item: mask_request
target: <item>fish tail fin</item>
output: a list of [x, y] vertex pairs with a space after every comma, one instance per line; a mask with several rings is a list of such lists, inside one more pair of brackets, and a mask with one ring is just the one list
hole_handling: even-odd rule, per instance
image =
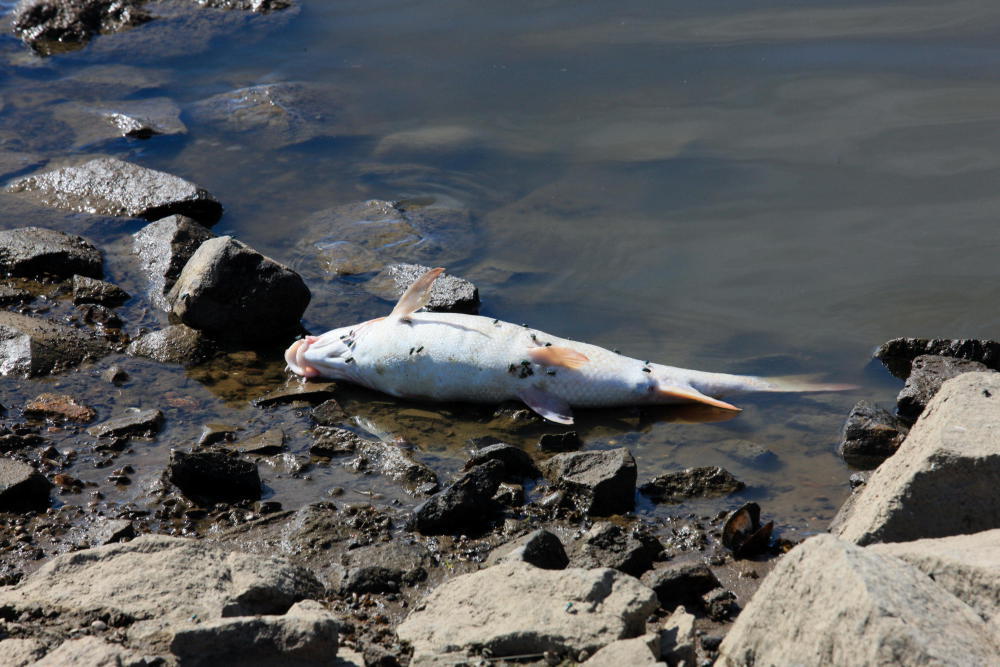
[[771, 392], [806, 393], [813, 393], [847, 391], [858, 389], [858, 385], [841, 383], [830, 383], [818, 381], [819, 376], [814, 374], [806, 374], [802, 375], [796, 375], [756, 378], [761, 384], [752, 388], [756, 391]]

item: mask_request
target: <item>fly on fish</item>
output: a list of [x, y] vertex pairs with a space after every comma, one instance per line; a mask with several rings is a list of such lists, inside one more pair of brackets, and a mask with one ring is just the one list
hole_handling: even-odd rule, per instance
[[741, 409], [720, 399], [738, 392], [819, 392], [852, 389], [852, 385], [811, 383], [800, 378], [766, 378], [687, 370], [630, 358], [605, 348], [560, 337], [499, 320], [475, 315], [418, 311], [428, 303], [433, 283], [445, 270], [435, 267], [421, 276], [405, 292], [389, 315], [295, 341], [284, 353], [289, 369], [302, 377], [345, 380], [401, 398], [494, 403], [518, 399], [547, 420], [565, 424], [573, 424], [572, 408], [699, 403], [730, 411]]

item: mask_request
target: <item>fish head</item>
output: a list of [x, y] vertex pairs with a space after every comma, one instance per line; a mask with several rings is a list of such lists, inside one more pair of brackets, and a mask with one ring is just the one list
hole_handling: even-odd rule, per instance
[[285, 359], [289, 369], [302, 377], [310, 378], [351, 379], [353, 375], [353, 347], [355, 343], [353, 327], [344, 327], [324, 333], [320, 336], [307, 336], [294, 342], [285, 352]]

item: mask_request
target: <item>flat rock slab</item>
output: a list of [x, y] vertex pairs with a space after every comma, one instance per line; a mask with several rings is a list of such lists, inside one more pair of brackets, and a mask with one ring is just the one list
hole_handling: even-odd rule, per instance
[[966, 373], [945, 383], [929, 404], [897, 452], [874, 471], [866, 484], [852, 496], [834, 519], [830, 531], [843, 539], [863, 545], [878, 542], [900, 542], [930, 537], [939, 537], [987, 530], [1000, 526], [1000, 496], [997, 492], [997, 481], [1000, 477], [1000, 373]]
[[129, 216], [155, 220], [174, 214], [184, 215], [210, 226], [222, 216], [222, 205], [205, 190], [179, 177], [113, 158], [97, 158], [79, 166], [67, 167], [14, 180], [8, 187], [9, 191], [26, 194], [35, 201], [44, 205], [80, 212], [117, 216]]
[[151, 301], [162, 310], [169, 311], [171, 306], [166, 297], [180, 275], [186, 263], [203, 242], [216, 236], [210, 230], [193, 219], [180, 215], [172, 215], [153, 222], [134, 234], [133, 251], [137, 256], [139, 269], [145, 274], [149, 285], [148, 291]]
[[885, 556], [824, 534], [807, 540], [783, 557], [754, 595], [720, 646], [720, 664], [735, 665], [941, 665], [996, 664], [1000, 657], [986, 624], [973, 610], [915, 568], [895, 558]]
[[307, 382], [297, 379], [293, 379], [282, 386], [271, 391], [264, 395], [252, 400], [252, 404], [257, 407], [266, 407], [299, 402], [320, 403], [333, 398], [337, 383], [327, 382]]
[[78, 403], [72, 396], [47, 392], [37, 396], [26, 403], [24, 410], [26, 416], [39, 417], [61, 421], [70, 421], [86, 423], [92, 421], [96, 416], [96, 411], [92, 408]]
[[89, 428], [88, 433], [100, 438], [143, 437], [148, 438], [153, 436], [161, 429], [164, 419], [163, 413], [157, 409], [143, 409], [131, 411], [119, 417], [113, 418]]
[[912, 361], [917, 357], [923, 355], [937, 355], [981, 362], [993, 370], [1000, 370], [1000, 342], [991, 340], [963, 339], [896, 338], [882, 344], [874, 354], [874, 358], [879, 359], [895, 376], [905, 380], [909, 374]]
[[103, 277], [102, 254], [92, 243], [83, 237], [38, 227], [24, 227], [0, 231], [0, 271], [11, 275], [35, 278], [49, 275], [61, 278], [68, 278], [76, 274], [93, 278]]
[[729, 472], [718, 466], [689, 468], [682, 471], [659, 475], [640, 487], [640, 492], [657, 503], [679, 503], [692, 498], [725, 496], [739, 491], [745, 488], [745, 484], [737, 479]]
[[300, 276], [289, 268], [263, 255], [228, 235], [204, 241], [189, 259], [167, 297], [172, 307], [171, 313], [182, 323], [221, 339], [245, 341], [271, 341], [287, 337], [301, 328], [300, 319], [310, 300], [311, 294]]
[[323, 588], [311, 573], [281, 558], [223, 550], [192, 539], [147, 535], [126, 543], [113, 544], [57, 556], [18, 585], [0, 589], [0, 604], [19, 613], [39, 610], [51, 620], [34, 623], [39, 633], [50, 637], [67, 631], [102, 614], [121, 615], [126, 619], [126, 647], [146, 653], [166, 653], [178, 632], [232, 617], [286, 614], [296, 601], [323, 596]]
[[414, 646], [414, 663], [451, 660], [464, 661], [467, 654], [488, 649], [493, 658], [553, 651], [558, 654], [576, 656], [581, 651], [594, 652], [615, 640], [635, 637], [644, 633], [646, 617], [659, 606], [654, 593], [633, 578], [611, 569], [584, 569], [544, 570], [522, 562], [508, 562], [449, 580], [430, 593], [418, 611], [414, 611], [397, 629], [398, 636]]
[[111, 352], [107, 344], [78, 329], [54, 322], [6, 311], [0, 311], [0, 375], [13, 375], [21, 377], [31, 377], [62, 371], [75, 366], [86, 360], [97, 360]]
[[634, 507], [637, 470], [635, 460], [627, 448], [619, 448], [605, 451], [578, 452], [558, 454], [539, 466], [543, 474], [550, 483], [571, 493], [585, 512], [593, 515], [604, 516], [631, 511]]
[[897, 396], [897, 406], [900, 416], [910, 420], [917, 418], [945, 381], [967, 372], [980, 372], [989, 370], [988, 366], [976, 361], [933, 355], [921, 355], [914, 359], [904, 386]]
[[20, 511], [47, 507], [49, 503], [49, 492], [52, 486], [50, 482], [30, 465], [21, 461], [5, 458], [0, 458], [0, 511]]
[[[443, 274], [433, 284], [429, 301], [425, 307], [427, 311], [478, 314], [480, 302], [478, 288], [470, 282], [455, 276]], [[366, 289], [381, 298], [394, 302], [399, 299], [409, 286], [433, 267], [414, 264], [390, 264], [369, 282], [365, 283]]]

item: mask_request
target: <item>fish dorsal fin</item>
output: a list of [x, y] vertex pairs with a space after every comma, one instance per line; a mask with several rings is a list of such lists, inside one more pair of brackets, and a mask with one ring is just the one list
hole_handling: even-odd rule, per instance
[[559, 366], [571, 369], [576, 369], [581, 367], [590, 361], [587, 356], [577, 351], [567, 347], [555, 346], [541, 346], [529, 348], [528, 353], [529, 358], [535, 363], [546, 366]]
[[410, 315], [426, 305], [430, 300], [432, 288], [435, 280], [446, 270], [441, 267], [429, 270], [419, 277], [406, 289], [389, 316], [389, 321], [404, 321], [409, 319]]
[[574, 421], [570, 405], [560, 397], [532, 386], [525, 386], [519, 390], [518, 396], [529, 408], [547, 420], [563, 424], [573, 424]]
[[741, 411], [742, 409], [721, 400], [710, 397], [692, 388], [688, 387], [657, 385], [656, 390], [656, 394], [664, 398], [685, 400], [704, 404], [727, 410], [736, 411]]

